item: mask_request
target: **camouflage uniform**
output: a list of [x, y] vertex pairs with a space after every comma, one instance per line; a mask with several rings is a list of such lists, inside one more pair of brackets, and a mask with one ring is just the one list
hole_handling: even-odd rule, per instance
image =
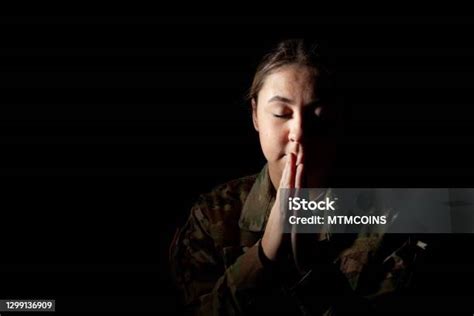
[[369, 234], [356, 236], [344, 234], [333, 235], [330, 239], [320, 243], [317, 253], [321, 260], [307, 273], [301, 274], [291, 265], [292, 259], [278, 266], [267, 266], [260, 258], [258, 248], [267, 220], [275, 199], [275, 191], [270, 181], [267, 165], [259, 174], [235, 180], [219, 186], [209, 193], [201, 196], [192, 209], [187, 223], [177, 234], [171, 246], [170, 257], [172, 269], [177, 283], [184, 296], [184, 303], [188, 311], [194, 314], [217, 315], [284, 313], [307, 315], [337, 314], [374, 311], [390, 308], [385, 302], [394, 293], [402, 291], [409, 285], [414, 258], [423, 250], [415, 244], [416, 240], [406, 235], [393, 236]]

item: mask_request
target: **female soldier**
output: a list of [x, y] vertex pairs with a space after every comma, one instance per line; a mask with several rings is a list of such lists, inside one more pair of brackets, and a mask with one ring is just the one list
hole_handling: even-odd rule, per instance
[[[410, 242], [382, 243], [381, 236], [359, 236], [351, 240], [346, 234], [341, 243], [325, 234], [312, 235], [310, 241], [285, 234], [283, 213], [279, 200], [279, 188], [298, 188], [302, 187], [327, 188], [330, 165], [334, 158], [334, 131], [338, 129], [338, 107], [332, 102], [330, 77], [315, 49], [301, 40], [288, 40], [280, 43], [277, 48], [264, 57], [256, 72], [250, 91], [253, 124], [259, 136], [261, 147], [267, 162], [259, 174], [238, 179], [217, 187], [211, 192], [202, 196], [192, 209], [190, 217], [173, 242], [171, 249], [171, 264], [178, 284], [184, 295], [185, 306], [195, 314], [245, 314], [283, 312], [315, 315], [334, 312], [364, 312], [382, 295], [402, 286], [399, 277], [409, 264], [394, 250], [406, 249]], [[312, 254], [311, 259], [303, 263], [297, 259], [303, 254]]]

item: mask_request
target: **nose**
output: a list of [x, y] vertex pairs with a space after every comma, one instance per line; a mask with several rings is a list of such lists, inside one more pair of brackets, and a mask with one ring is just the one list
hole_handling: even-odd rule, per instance
[[293, 121], [290, 127], [289, 135], [289, 139], [291, 142], [295, 142], [302, 143], [304, 132], [303, 119], [301, 117], [291, 120]]

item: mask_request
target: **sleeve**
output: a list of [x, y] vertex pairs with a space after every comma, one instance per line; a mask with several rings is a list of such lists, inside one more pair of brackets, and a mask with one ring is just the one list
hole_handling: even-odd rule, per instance
[[238, 256], [234, 262], [228, 265], [224, 262], [222, 252], [216, 245], [214, 238], [209, 231], [209, 222], [200, 208], [197, 204], [191, 211], [191, 215], [171, 246], [170, 257], [171, 264], [176, 283], [183, 294], [184, 303], [187, 311], [197, 315], [233, 315], [241, 313], [255, 305], [256, 293], [271, 283], [271, 274], [268, 267], [263, 265], [258, 252], [260, 241]]
[[293, 297], [300, 310], [302, 315], [353, 315], [357, 314], [366, 315], [370, 312], [369, 308], [364, 300], [358, 296], [350, 285], [349, 281], [334, 262], [332, 253], [334, 246], [327, 240], [319, 241], [313, 247], [312, 257], [313, 265], [302, 275], [298, 279], [289, 290], [289, 294]]

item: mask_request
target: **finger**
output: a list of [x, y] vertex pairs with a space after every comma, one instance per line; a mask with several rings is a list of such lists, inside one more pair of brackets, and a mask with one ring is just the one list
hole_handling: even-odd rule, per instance
[[285, 166], [281, 177], [279, 187], [282, 188], [288, 188], [289, 183], [288, 176], [291, 161], [290, 160], [290, 154], [288, 154], [286, 158]]
[[292, 153], [290, 153], [289, 158], [290, 166], [289, 164], [288, 181], [288, 187], [290, 188], [294, 188], [295, 186], [296, 168], [296, 156]]
[[303, 147], [300, 143], [298, 146], [298, 154], [296, 163], [297, 167], [298, 165], [303, 163], [304, 161], [304, 152]]
[[299, 147], [299, 143], [295, 142], [290, 143], [289, 152], [295, 154], [293, 155], [298, 156]]
[[304, 165], [301, 163], [296, 166], [295, 188], [303, 188], [304, 186]]

